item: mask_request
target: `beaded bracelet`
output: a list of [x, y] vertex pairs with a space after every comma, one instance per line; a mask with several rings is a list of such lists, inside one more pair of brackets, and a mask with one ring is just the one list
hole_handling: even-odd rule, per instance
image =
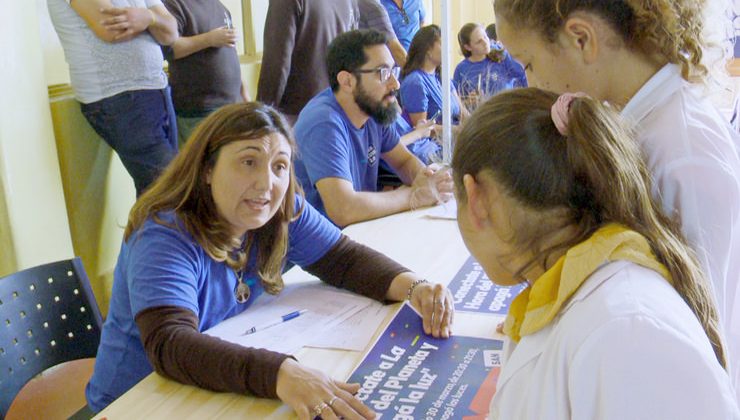
[[407, 292], [407, 300], [411, 300], [412, 294], [415, 288], [420, 284], [429, 282], [425, 279], [417, 279], [412, 283]]

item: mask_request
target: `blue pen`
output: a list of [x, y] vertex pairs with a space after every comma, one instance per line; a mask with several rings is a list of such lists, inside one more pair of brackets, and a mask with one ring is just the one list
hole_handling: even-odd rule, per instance
[[280, 324], [286, 322], [299, 316], [307, 312], [309, 310], [304, 309], [296, 311], [284, 315], [274, 320], [267, 322], [267, 323], [250, 328], [242, 335], [248, 335]]

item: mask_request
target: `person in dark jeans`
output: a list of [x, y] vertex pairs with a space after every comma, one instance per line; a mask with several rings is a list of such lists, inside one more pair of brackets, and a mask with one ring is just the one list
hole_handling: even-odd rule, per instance
[[176, 21], [159, 0], [121, 0], [115, 3], [120, 7], [101, 7], [98, 0], [48, 0], [47, 4], [53, 24], [63, 46], [66, 60], [69, 64], [71, 82], [76, 98], [81, 104], [82, 113], [98, 134], [115, 150], [134, 181], [138, 197], [167, 165], [177, 152], [177, 126], [167, 78], [163, 70], [163, 57], [160, 45], [170, 45], [178, 37]]
[[177, 128], [174, 109], [170, 94], [170, 87], [158, 90], [144, 90], [123, 92], [106, 99], [88, 104], [81, 104], [82, 113], [97, 133], [116, 152], [127, 171], [133, 179], [138, 196], [152, 183], [177, 153]]

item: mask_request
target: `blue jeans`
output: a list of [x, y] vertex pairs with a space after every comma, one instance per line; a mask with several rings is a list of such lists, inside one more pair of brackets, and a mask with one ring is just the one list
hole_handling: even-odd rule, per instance
[[177, 153], [177, 125], [169, 87], [159, 90], [144, 90], [128, 91], [88, 104], [81, 104], [81, 110], [86, 119], [98, 134], [119, 156], [124, 166], [133, 179], [138, 197], [152, 183]]

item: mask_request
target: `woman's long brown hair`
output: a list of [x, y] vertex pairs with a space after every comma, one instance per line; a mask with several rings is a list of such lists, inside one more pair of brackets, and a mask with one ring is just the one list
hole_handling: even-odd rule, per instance
[[282, 290], [283, 282], [281, 275], [282, 264], [288, 248], [288, 225], [297, 216], [295, 208], [295, 196], [302, 193], [294, 177], [293, 165], [291, 165], [289, 186], [277, 212], [267, 224], [260, 228], [248, 232], [244, 241], [235, 241], [228, 223], [218, 212], [206, 179], [208, 173], [214, 166], [224, 145], [240, 140], [261, 138], [277, 132], [288, 140], [294, 156], [296, 148], [295, 142], [288, 124], [276, 110], [264, 104], [252, 102], [224, 106], [206, 118], [193, 133], [187, 143], [163, 173], [141, 196], [130, 211], [128, 223], [124, 232], [124, 240], [128, 241], [148, 219], [167, 226], [159, 213], [172, 211], [177, 215], [187, 231], [215, 261], [224, 261], [236, 271], [245, 269], [251, 246], [257, 246], [257, 260], [255, 266], [263, 286], [268, 293], [275, 294]]
[[[433, 47], [436, 42], [441, 40], [441, 30], [439, 26], [433, 24], [422, 27], [415, 35], [410, 45], [406, 62], [402, 69], [401, 74], [402, 78], [414, 71], [421, 68], [424, 64], [427, 54]], [[441, 69], [438, 67], [435, 72], [439, 75]]]

